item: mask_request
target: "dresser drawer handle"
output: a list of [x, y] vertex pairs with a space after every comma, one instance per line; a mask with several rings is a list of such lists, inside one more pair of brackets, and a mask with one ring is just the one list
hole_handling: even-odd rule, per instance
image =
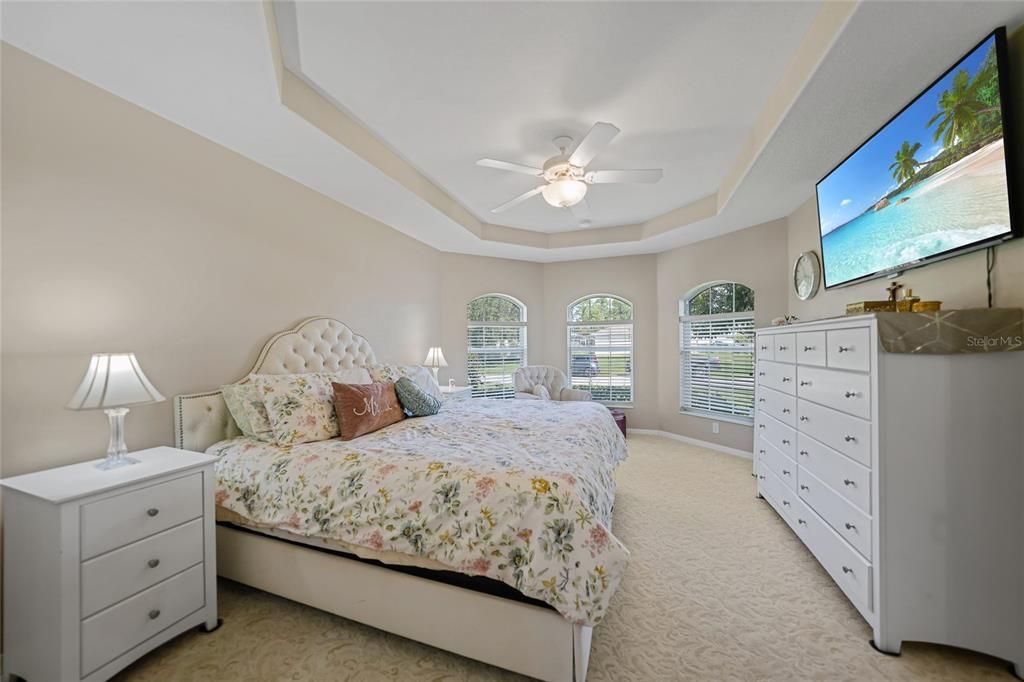
[[857, 439], [854, 437], [849, 435], [847, 435], [843, 437], [846, 442], [856, 442]]
[[854, 573], [853, 569], [850, 568], [844, 565], [842, 568], [844, 574], [852, 574]]
[[760, 455], [765, 455], [765, 451], [764, 449], [760, 449], [759, 452]]
[[804, 353], [805, 352], [809, 352], [814, 350], [814, 346], [806, 346], [806, 344], [803, 348]]
[[809, 455], [808, 451], [804, 450], [800, 450], [799, 453], [801, 455], [805, 456], [809, 456]]
[[154, 568], [158, 567], [160, 563], [160, 559], [156, 558], [152, 559], [150, 559], [147, 563], [148, 567], [153, 568]]
[[788, 414], [792, 411], [788, 408], [783, 408], [782, 411], [783, 414]]
[[790, 502], [786, 500], [782, 500], [784, 501], [782, 502], [784, 506], [790, 506]]
[[765, 476], [763, 475], [758, 475], [758, 479], [760, 480], [764, 480], [765, 478]]
[[757, 375], [762, 377], [765, 376], [765, 372], [763, 371], [759, 371]]
[[856, 487], [856, 482], [850, 479], [844, 479], [844, 485]]
[[761, 348], [761, 350], [767, 350], [768, 346], [766, 345], [762, 345]]
[[857, 392], [850, 391], [846, 391], [845, 394], [844, 394], [846, 398], [853, 398], [858, 396]]
[[160, 615], [160, 613], [161, 613], [159, 609], [154, 609], [150, 611], [149, 611], [148, 615], [149, 619], [153, 620], [157, 619]]
[[758, 399], [759, 404], [760, 403], [762, 403], [766, 402], [766, 399], [762, 397]]
[[765, 425], [763, 424], [759, 424], [759, 428], [762, 429], [766, 428], [765, 427]]
[[752, 478], [756, 478], [757, 476], [757, 474], [753, 472], [750, 473], [752, 474], [750, 474]]
[[788, 470], [783, 470], [783, 474], [787, 476], [791, 475], [791, 472]]
[[811, 385], [811, 382], [802, 380], [799, 382], [799, 386], [804, 387], [802, 386], [807, 386]]
[[792, 381], [792, 377], [782, 377], [782, 382], [785, 383]]
[[789, 445], [790, 443], [790, 441], [786, 439], [784, 439], [780, 442], [785, 445]]
[[850, 523], [845, 523], [845, 528], [848, 530], [856, 531], [857, 530], [855, 525]]
[[809, 487], [805, 485], [802, 484], [799, 486], [801, 490], [809, 491]]
[[778, 348], [781, 351], [783, 351], [787, 349], [787, 346], [780, 345]]
[[147, 512], [148, 516], [153, 517], [157, 516], [159, 512], [159, 509], [155, 508], [151, 508], [147, 510]]
[[853, 349], [852, 347], [848, 347], [840, 345], [838, 348], [838, 352], [840, 353], [852, 351]]
[[802, 422], [808, 422], [809, 420], [810, 419], [806, 416], [800, 416], [799, 420]]
[[798, 519], [798, 524], [803, 525], [807, 525], [806, 521], [802, 519]]

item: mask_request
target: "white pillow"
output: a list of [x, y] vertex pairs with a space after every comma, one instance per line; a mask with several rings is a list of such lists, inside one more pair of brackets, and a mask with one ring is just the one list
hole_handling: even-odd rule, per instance
[[550, 393], [544, 385], [539, 384], [534, 386], [531, 393], [540, 399], [545, 400], [550, 400], [551, 398]]
[[331, 382], [342, 384], [368, 384], [373, 383], [368, 370], [364, 367], [352, 367], [354, 368], [343, 369], [333, 373], [325, 373], [324, 376], [328, 378]]

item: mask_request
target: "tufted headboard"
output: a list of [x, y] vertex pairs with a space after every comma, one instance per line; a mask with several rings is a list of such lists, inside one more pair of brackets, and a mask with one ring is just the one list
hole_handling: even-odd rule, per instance
[[[327, 317], [314, 317], [303, 321], [293, 329], [277, 333], [265, 344], [252, 368], [241, 381], [246, 381], [249, 374], [287, 374], [337, 371], [343, 369], [370, 365], [377, 361], [367, 340], [351, 331], [343, 322]], [[203, 451], [218, 441], [241, 435], [219, 390], [181, 395], [174, 397], [174, 422], [175, 446], [186, 450]]]

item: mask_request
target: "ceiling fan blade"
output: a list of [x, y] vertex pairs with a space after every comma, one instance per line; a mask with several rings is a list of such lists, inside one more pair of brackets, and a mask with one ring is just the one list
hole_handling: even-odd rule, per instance
[[569, 158], [569, 163], [574, 166], [582, 168], [589, 164], [611, 141], [621, 130], [612, 124], [604, 122], [597, 122], [579, 143]]
[[476, 164], [480, 166], [515, 172], [538, 177], [543, 174], [543, 170], [516, 163], [485, 158], [477, 161]]
[[590, 207], [585, 198], [577, 203], [569, 207], [568, 207], [574, 218], [583, 226], [589, 226], [591, 219]]
[[491, 210], [492, 213], [500, 213], [519, 204], [540, 193], [544, 189], [544, 184], [527, 192]]
[[587, 183], [594, 184], [625, 183], [635, 184], [640, 183], [656, 183], [663, 177], [663, 169], [644, 169], [642, 170], [605, 170], [593, 171], [586, 173], [584, 178]]

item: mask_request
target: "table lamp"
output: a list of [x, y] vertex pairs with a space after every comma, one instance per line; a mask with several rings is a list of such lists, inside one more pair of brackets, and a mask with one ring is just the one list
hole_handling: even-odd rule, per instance
[[441, 347], [431, 347], [429, 350], [423, 365], [431, 369], [436, 383], [438, 379], [438, 368], [449, 366], [445, 359]]
[[124, 438], [124, 419], [131, 406], [159, 402], [166, 400], [146, 377], [133, 353], [100, 353], [92, 355], [89, 366], [79, 386], [66, 407], [73, 410], [91, 410], [102, 409], [108, 416], [110, 427], [110, 438], [106, 459], [96, 465], [98, 469], [108, 470], [139, 462], [128, 456]]

